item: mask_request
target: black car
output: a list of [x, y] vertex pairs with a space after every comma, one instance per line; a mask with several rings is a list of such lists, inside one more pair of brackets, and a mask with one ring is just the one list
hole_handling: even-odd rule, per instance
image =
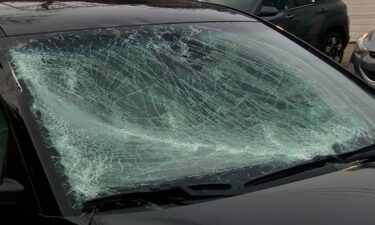
[[342, 60], [345, 49], [350, 39], [349, 32], [349, 19], [347, 13], [347, 6], [340, 0], [202, 0], [202, 1], [224, 5], [238, 9], [258, 16], [279, 26], [310, 44], [323, 52], [339, 63]]
[[0, 166], [1, 170], [0, 199], [0, 224], [82, 225], [147, 224], [205, 225], [250, 224], [322, 224], [374, 224], [375, 193], [375, 117], [374, 90], [323, 54], [283, 30], [239, 11], [211, 4], [166, 0], [160, 1], [131, 1], [119, 4], [98, 2], [8, 2], [0, 4], [0, 110]]
[[359, 38], [357, 42], [353, 53], [350, 60], [349, 66], [349, 70], [363, 80], [372, 87], [375, 88], [375, 29], [365, 34]]

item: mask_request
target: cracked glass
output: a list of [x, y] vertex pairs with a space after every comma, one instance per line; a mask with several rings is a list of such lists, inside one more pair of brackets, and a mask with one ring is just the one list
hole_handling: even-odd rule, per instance
[[[349, 79], [321, 60], [273, 30], [259, 23], [238, 22], [234, 23], [215, 23], [154, 25], [123, 28], [116, 28], [38, 35], [26, 41], [21, 42], [9, 52], [12, 65], [28, 99], [29, 105], [48, 150], [57, 169], [65, 178], [65, 185], [78, 202], [135, 188], [166, 183], [181, 179], [202, 177], [212, 175], [220, 182], [220, 172], [263, 165], [275, 168], [296, 163], [320, 155], [333, 154], [338, 151], [350, 151], [372, 143], [352, 138], [365, 135], [374, 128], [374, 114], [373, 99]], [[239, 180], [233, 172], [230, 179]], [[269, 169], [259, 173], [265, 174], [273, 171]]]

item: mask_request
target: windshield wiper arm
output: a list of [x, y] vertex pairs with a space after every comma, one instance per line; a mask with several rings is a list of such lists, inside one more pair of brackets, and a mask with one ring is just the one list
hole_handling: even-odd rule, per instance
[[297, 165], [291, 167], [267, 174], [251, 180], [245, 183], [245, 187], [254, 186], [277, 180], [283, 178], [287, 177], [308, 171], [326, 166], [329, 163], [344, 163], [341, 158], [337, 157], [334, 155], [328, 155], [326, 156], [318, 156], [310, 160], [305, 161]]
[[297, 165], [265, 175], [251, 180], [244, 184], [247, 187], [262, 184], [273, 181], [290, 176], [305, 172], [311, 170], [323, 167], [329, 164], [342, 164], [351, 163], [359, 161], [366, 160], [375, 159], [375, 144], [368, 146], [355, 151], [333, 155], [317, 156], [310, 160], [305, 161]]
[[339, 154], [336, 156], [344, 160], [348, 163], [362, 160], [371, 159], [375, 157], [375, 144], [371, 144], [371, 145], [365, 147], [357, 150]]
[[184, 199], [200, 199], [204, 198], [227, 197], [236, 195], [236, 192], [232, 190], [232, 186], [230, 184], [222, 183], [207, 183], [203, 184], [182, 185], [170, 187], [153, 187], [146, 189], [140, 189], [133, 191], [116, 194], [102, 197], [100, 197], [83, 202], [83, 212], [89, 212], [95, 210], [93, 209], [100, 210], [104, 206], [120, 203], [128, 202], [132, 200], [142, 200], [151, 201], [157, 199], [166, 198], [170, 197]]

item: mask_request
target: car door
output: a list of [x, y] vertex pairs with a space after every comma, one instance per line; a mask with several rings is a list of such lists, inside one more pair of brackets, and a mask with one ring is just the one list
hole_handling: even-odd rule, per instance
[[288, 31], [293, 34], [305, 41], [315, 46], [318, 38], [318, 34], [321, 28], [321, 25], [325, 19], [327, 9], [319, 7], [320, 3], [315, 0], [289, 0], [289, 4], [290, 8], [287, 13], [289, 17], [288, 26]]
[[317, 24], [321, 24], [324, 19], [324, 11], [320, 12], [317, 3], [318, 0], [263, 0], [261, 5], [258, 10], [265, 6], [270, 7], [274, 7], [278, 9], [279, 13], [271, 17], [262, 17], [265, 19], [276, 25], [280, 26], [287, 31], [308, 42], [313, 44], [317, 38], [317, 34], [320, 28]]
[[263, 0], [260, 4], [255, 14], [260, 15], [261, 10], [265, 7], [269, 7], [276, 8], [279, 12], [276, 14], [272, 16], [262, 16], [262, 18], [272, 23], [281, 27], [286, 30], [289, 30], [289, 20], [291, 19], [288, 10], [290, 7], [288, 0]]

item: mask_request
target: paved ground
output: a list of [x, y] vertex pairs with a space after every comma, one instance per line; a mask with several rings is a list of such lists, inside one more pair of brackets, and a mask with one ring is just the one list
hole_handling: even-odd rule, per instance
[[344, 65], [346, 68], [348, 65], [348, 63], [350, 59], [352, 53], [354, 49], [355, 43], [350, 43], [345, 50], [344, 56], [342, 62], [341, 61], [342, 65]]

